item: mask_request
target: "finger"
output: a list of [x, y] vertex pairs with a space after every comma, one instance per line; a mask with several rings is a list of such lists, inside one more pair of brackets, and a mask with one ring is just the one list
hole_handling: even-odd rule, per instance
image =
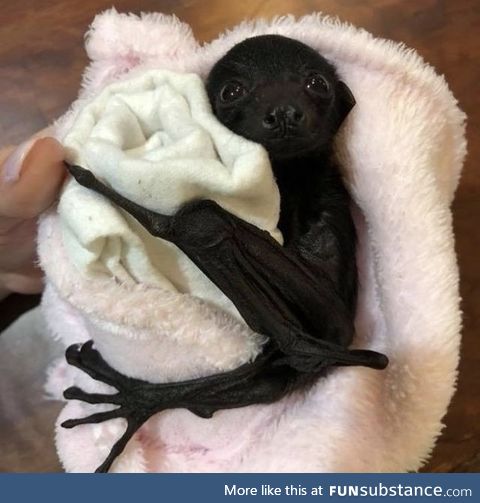
[[29, 219], [25, 220], [5, 218], [0, 218], [0, 284], [6, 291], [15, 292], [26, 294], [37, 293], [42, 290], [42, 273], [36, 263], [36, 249], [34, 237], [36, 233], [37, 225], [36, 219]]
[[27, 295], [41, 293], [43, 289], [43, 274], [41, 270], [32, 263], [30, 266], [26, 267], [19, 273], [0, 273], [0, 283], [2, 292], [0, 292], [0, 299], [1, 301], [3, 291], [3, 297], [10, 293], [18, 293]]
[[23, 219], [36, 217], [54, 202], [65, 176], [65, 172], [63, 164], [64, 152], [60, 143], [53, 138], [48, 137], [33, 140], [33, 143], [24, 145], [10, 154], [0, 167], [0, 225], [2, 224], [1, 219]]

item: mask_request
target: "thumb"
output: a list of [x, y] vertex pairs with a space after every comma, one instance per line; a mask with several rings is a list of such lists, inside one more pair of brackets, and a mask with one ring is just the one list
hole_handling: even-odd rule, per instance
[[24, 219], [36, 217], [53, 203], [56, 198], [66, 172], [63, 163], [64, 153], [63, 148], [59, 142], [52, 137], [33, 139], [18, 147], [4, 160], [0, 159], [0, 219], [5, 218]]

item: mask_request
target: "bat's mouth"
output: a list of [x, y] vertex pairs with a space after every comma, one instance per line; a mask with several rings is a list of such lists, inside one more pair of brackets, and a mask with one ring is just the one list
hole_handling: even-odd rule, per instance
[[299, 157], [311, 154], [317, 151], [321, 146], [316, 138], [312, 138], [312, 136], [299, 136], [298, 134], [288, 133], [281, 137], [278, 137], [265, 139], [261, 142], [272, 157], [286, 159], [288, 158]]

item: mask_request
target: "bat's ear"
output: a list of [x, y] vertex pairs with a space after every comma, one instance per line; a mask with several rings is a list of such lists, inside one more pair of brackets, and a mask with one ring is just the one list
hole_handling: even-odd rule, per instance
[[337, 128], [339, 128], [346, 118], [353, 107], [357, 103], [351, 91], [345, 83], [341, 81], [339, 81], [336, 88], [336, 102], [338, 114], [338, 121]]

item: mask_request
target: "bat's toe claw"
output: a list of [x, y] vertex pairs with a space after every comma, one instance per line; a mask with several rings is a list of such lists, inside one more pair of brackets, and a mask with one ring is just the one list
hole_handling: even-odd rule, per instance
[[82, 345], [80, 344], [74, 344], [70, 346], [67, 349], [65, 354], [67, 362], [71, 365], [75, 365], [78, 361], [80, 350]]
[[97, 366], [101, 360], [100, 354], [93, 347], [93, 341], [91, 340], [82, 345], [80, 351], [80, 355], [82, 363], [88, 366], [93, 367]]
[[110, 366], [102, 357], [100, 353], [93, 347], [93, 341], [90, 340], [82, 345], [75, 344], [66, 349], [66, 359], [69, 364], [76, 367], [88, 374], [94, 379], [118, 388], [128, 386], [128, 379]]
[[78, 398], [83, 392], [80, 388], [73, 386], [64, 390], [63, 395], [65, 399], [78, 399]]
[[74, 344], [68, 347], [65, 354], [68, 364], [74, 365], [81, 364], [85, 359], [91, 352], [97, 352], [93, 348], [93, 341], [91, 340], [85, 343], [81, 344], [81, 343]]
[[61, 427], [68, 429], [74, 428], [78, 423], [78, 421], [73, 419], [69, 419], [61, 423]]
[[82, 418], [76, 419], [69, 419], [60, 424], [61, 426], [68, 429], [73, 428], [79, 425], [90, 424], [94, 424], [101, 423], [107, 421], [111, 419], [122, 418], [126, 418], [130, 415], [130, 411], [128, 409], [124, 409], [120, 407], [120, 408], [115, 409], [108, 411], [96, 413]]

